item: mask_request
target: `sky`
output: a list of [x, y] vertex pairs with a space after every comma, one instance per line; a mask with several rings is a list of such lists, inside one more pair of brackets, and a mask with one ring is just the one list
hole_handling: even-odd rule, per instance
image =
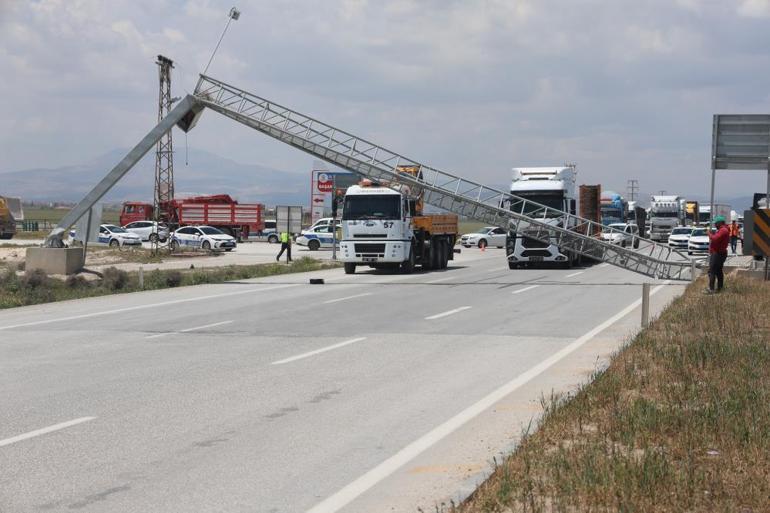
[[[709, 190], [712, 117], [715, 113], [770, 113], [770, 0], [447, 0], [340, 1], [195, 0], [0, 0], [0, 172], [83, 163], [118, 147], [131, 147], [157, 122], [157, 54], [174, 59], [172, 79], [175, 97], [191, 92], [224, 27], [234, 1], [242, 15], [232, 23], [208, 74], [348, 131], [431, 166], [487, 184], [508, 184], [512, 167], [577, 163], [579, 183], [601, 183], [604, 189], [625, 191], [629, 178], [638, 180], [643, 195], [658, 192], [706, 196]], [[181, 153], [187, 145], [247, 163], [257, 163], [287, 171], [310, 172], [314, 158], [208, 111], [190, 134], [175, 133], [175, 148]], [[766, 176], [762, 171], [720, 171], [716, 186], [724, 198], [765, 190]]]

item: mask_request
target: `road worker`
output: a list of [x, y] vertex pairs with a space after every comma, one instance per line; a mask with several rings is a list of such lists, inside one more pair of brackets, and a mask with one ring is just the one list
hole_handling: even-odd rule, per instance
[[279, 253], [276, 257], [276, 261], [279, 261], [285, 250], [287, 254], [287, 261], [290, 262], [292, 261], [291, 254], [291, 234], [288, 232], [281, 232], [280, 236], [281, 248]]
[[[715, 292], [719, 292], [723, 289], [724, 281], [723, 265], [727, 257], [727, 249], [730, 237], [729, 232], [726, 226], [725, 216], [719, 215], [714, 218], [714, 222], [716, 229], [715, 233], [708, 232], [710, 242], [709, 247], [709, 287], [705, 292], [710, 295]], [[715, 280], [717, 287], [715, 291]]]
[[730, 244], [731, 250], [733, 255], [735, 255], [737, 250], [737, 244], [741, 234], [740, 226], [738, 225], [736, 220], [733, 220], [731, 224], [728, 229], [729, 234], [730, 238]]

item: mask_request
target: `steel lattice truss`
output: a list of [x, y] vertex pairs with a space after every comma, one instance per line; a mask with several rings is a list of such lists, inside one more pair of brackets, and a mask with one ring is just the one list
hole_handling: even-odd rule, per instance
[[[154, 221], [169, 221], [169, 212], [160, 210], [163, 208], [167, 209], [170, 201], [174, 199], [173, 145], [171, 129], [157, 142], [155, 172]], [[159, 90], [158, 123], [169, 113], [171, 106], [171, 71], [174, 62], [164, 57], [158, 55], [159, 75]]]
[[[661, 244], [636, 236], [626, 248], [598, 239], [602, 232], [621, 232], [596, 223], [427, 166], [317, 120], [202, 74], [194, 92], [194, 97], [206, 107], [323, 160], [378, 182], [407, 185], [416, 193], [422, 191], [425, 203], [492, 225], [504, 227], [542, 242], [551, 243], [572, 252], [659, 279], [690, 280], [695, 266], [686, 255]], [[417, 177], [397, 172], [398, 166], [420, 166], [421, 172]]]

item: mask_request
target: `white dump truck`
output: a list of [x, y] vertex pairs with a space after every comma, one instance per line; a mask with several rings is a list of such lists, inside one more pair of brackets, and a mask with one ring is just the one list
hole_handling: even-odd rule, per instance
[[[340, 259], [347, 274], [353, 274], [358, 266], [367, 266], [371, 268], [398, 268], [405, 273], [411, 273], [418, 264], [423, 269], [444, 269], [453, 257], [458, 231], [458, 217], [453, 214], [423, 214], [422, 199], [404, 186], [388, 186], [365, 181], [347, 189], [344, 200], [342, 218], [342, 240], [340, 244]], [[400, 166], [397, 171], [418, 176], [420, 169], [416, 166]]]

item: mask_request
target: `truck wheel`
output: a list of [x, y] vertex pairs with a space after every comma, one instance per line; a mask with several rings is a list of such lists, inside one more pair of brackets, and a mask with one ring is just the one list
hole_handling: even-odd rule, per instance
[[314, 251], [318, 250], [320, 247], [320, 242], [317, 240], [311, 240], [308, 242], [308, 246], [309, 250]]
[[410, 252], [409, 256], [407, 260], [401, 263], [400, 269], [403, 274], [411, 274], [414, 270], [415, 266], [415, 262], [414, 247], [410, 248]]
[[208, 242], [210, 241], [204, 241], [201, 246], [203, 250], [208, 251], [212, 250], [211, 249], [211, 244]]
[[344, 262], [344, 270], [345, 274], [354, 274], [356, 270], [356, 264], [354, 263], [350, 263], [346, 262], [345, 264]]
[[446, 240], [441, 240], [441, 269], [445, 269], [448, 267], [449, 257], [449, 253], [452, 249]]
[[120, 246], [119, 240], [113, 239], [109, 242], [109, 247], [114, 248], [116, 248]]

